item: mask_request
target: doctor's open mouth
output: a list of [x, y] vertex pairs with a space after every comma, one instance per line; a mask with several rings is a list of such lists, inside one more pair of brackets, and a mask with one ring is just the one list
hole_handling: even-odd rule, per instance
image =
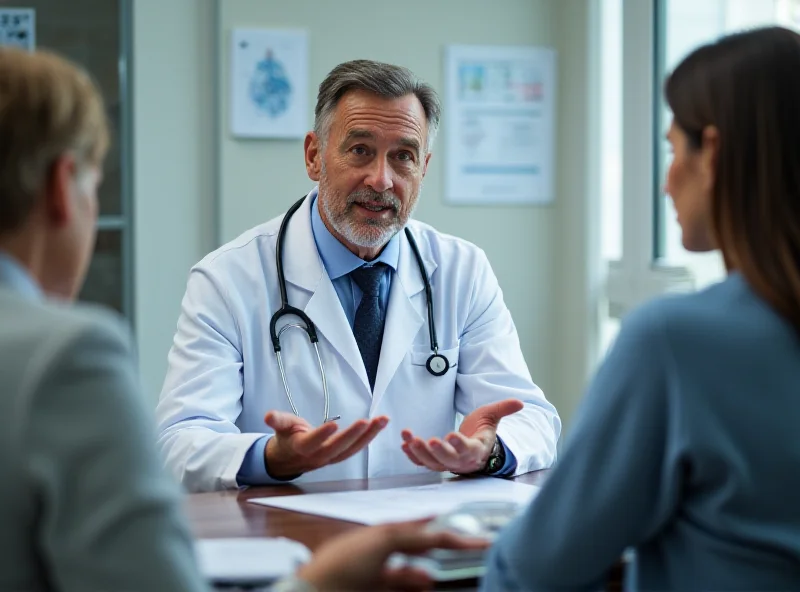
[[380, 220], [392, 219], [397, 218], [399, 214], [399, 199], [397, 204], [393, 203], [395, 199], [367, 199], [351, 201], [348, 205], [348, 210], [352, 212], [357, 211], [364, 217], [368, 219]]
[[401, 204], [401, 200], [390, 192], [381, 193], [370, 191], [360, 191], [350, 195], [348, 202], [348, 209], [353, 208], [355, 205], [360, 210], [375, 213], [381, 213], [389, 211], [399, 212]]
[[374, 202], [353, 203], [350, 208], [355, 208], [361, 215], [368, 219], [384, 219], [395, 219], [398, 215], [398, 210], [391, 205], [375, 204]]
[[357, 202], [355, 205], [359, 206], [373, 212], [380, 212], [388, 210], [396, 210], [392, 205], [388, 205], [383, 203], [375, 202]]

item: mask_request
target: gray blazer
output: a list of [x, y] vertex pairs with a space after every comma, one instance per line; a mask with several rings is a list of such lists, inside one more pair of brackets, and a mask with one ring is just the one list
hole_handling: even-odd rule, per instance
[[146, 415], [135, 367], [130, 337], [113, 316], [90, 308], [60, 307], [44, 302], [29, 279], [0, 255], [0, 414], [5, 426], [0, 432], [0, 589], [12, 591], [52, 590], [94, 592], [206, 590], [195, 565], [191, 538], [180, 515], [178, 487], [162, 471], [154, 444], [153, 421]]

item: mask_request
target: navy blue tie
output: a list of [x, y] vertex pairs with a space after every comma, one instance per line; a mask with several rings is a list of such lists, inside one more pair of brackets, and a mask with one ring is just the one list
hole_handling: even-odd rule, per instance
[[372, 266], [362, 266], [352, 271], [350, 275], [362, 292], [362, 298], [355, 315], [353, 331], [366, 371], [371, 389], [374, 389], [384, 328], [384, 314], [380, 305], [380, 283], [385, 271], [385, 265], [380, 262]]

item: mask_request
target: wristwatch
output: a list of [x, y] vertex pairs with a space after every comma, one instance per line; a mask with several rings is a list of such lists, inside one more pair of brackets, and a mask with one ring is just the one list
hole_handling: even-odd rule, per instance
[[496, 437], [492, 450], [483, 468], [480, 472], [489, 475], [493, 474], [500, 470], [505, 465], [505, 450], [499, 439]]

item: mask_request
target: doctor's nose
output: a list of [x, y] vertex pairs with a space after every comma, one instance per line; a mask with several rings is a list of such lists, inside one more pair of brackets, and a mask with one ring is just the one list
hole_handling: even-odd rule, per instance
[[365, 180], [364, 184], [378, 193], [382, 193], [393, 188], [392, 169], [384, 159], [378, 158], [372, 164]]

